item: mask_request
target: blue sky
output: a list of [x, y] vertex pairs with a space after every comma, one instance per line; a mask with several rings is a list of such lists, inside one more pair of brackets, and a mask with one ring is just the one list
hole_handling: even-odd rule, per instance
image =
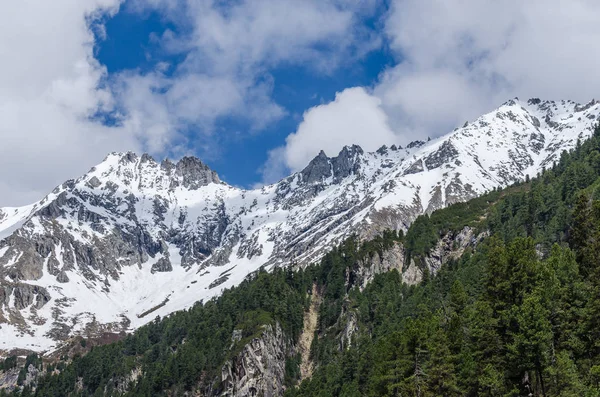
[[[189, 148], [190, 153], [200, 157], [220, 174], [221, 178], [234, 185], [249, 187], [261, 182], [261, 168], [267, 160], [269, 151], [284, 144], [286, 136], [295, 131], [302, 119], [303, 112], [317, 105], [330, 102], [335, 98], [336, 93], [353, 86], [374, 86], [379, 74], [395, 62], [384, 39], [361, 57], [350, 57], [335, 69], [326, 71], [318, 71], [304, 65], [284, 65], [267, 69], [266, 78], [272, 79], [271, 99], [285, 110], [285, 116], [253, 133], [247, 133], [252, 128], [249, 122], [238, 117], [221, 117], [213, 128], [220, 135], [216, 146], [207, 152], [204, 148], [194, 148], [193, 139], [203, 139], [202, 126], [191, 125], [184, 131], [191, 141]], [[170, 54], [165, 52], [156, 38], [163, 36], [166, 30], [176, 30], [177, 26], [165, 19], [159, 11], [135, 12], [125, 1], [119, 12], [103, 21], [105, 28], [103, 37], [97, 37], [96, 59], [105, 65], [110, 75], [129, 70], [137, 70], [143, 73], [153, 70], [160, 62], [170, 62], [172, 71], [183, 60], [185, 54]], [[361, 22], [369, 29], [376, 30], [387, 10], [387, 6], [382, 3], [373, 14], [367, 16]], [[156, 155], [173, 155], [167, 151]]]
[[321, 149], [333, 157], [346, 145], [357, 144], [369, 152], [389, 143], [404, 145], [413, 140], [438, 137], [517, 96], [521, 98], [568, 99], [586, 103], [600, 93], [600, 54], [592, 50], [600, 40], [600, 2], [593, 0], [321, 0], [27, 0], [0, 4], [0, 187], [0, 207], [25, 205], [39, 200], [67, 179], [79, 177], [111, 152], [131, 150], [174, 159], [190, 154], [198, 155], [231, 184], [247, 187], [270, 183], [303, 168]]

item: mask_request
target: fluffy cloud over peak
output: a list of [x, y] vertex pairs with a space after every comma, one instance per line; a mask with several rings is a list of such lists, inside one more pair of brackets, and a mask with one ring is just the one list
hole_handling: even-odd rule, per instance
[[[371, 135], [370, 147], [385, 143], [393, 137], [402, 144], [417, 139], [439, 136], [459, 125], [497, 107], [510, 97], [565, 99], [587, 102], [600, 93], [600, 54], [595, 49], [600, 41], [600, 2], [593, 0], [511, 0], [499, 2], [494, 0], [394, 0], [386, 16], [384, 32], [397, 64], [383, 72], [369, 94], [363, 91], [360, 100], [349, 95], [348, 101], [355, 100], [362, 113], [374, 117], [364, 117], [359, 125], [362, 130], [348, 135], [343, 128], [348, 114], [340, 111], [344, 93], [360, 91], [346, 89], [334, 102], [308, 110], [297, 131], [288, 137], [285, 146], [273, 151], [268, 164], [277, 164], [276, 157], [291, 170], [301, 169], [301, 163], [317, 152], [318, 142], [322, 141], [324, 149], [362, 142]], [[384, 124], [386, 133], [370, 135], [372, 131], [381, 131]]]
[[[600, 56], [595, 49], [600, 39], [600, 2], [593, 0], [393, 0], [389, 2], [346, 0], [261, 0], [251, 1], [175, 0], [24, 0], [0, 5], [0, 132], [0, 205], [14, 205], [36, 200], [67, 178], [79, 175], [114, 150], [149, 151], [156, 155], [194, 153], [205, 156], [218, 151], [225, 134], [216, 127], [225, 118], [251, 135], [298, 110], [284, 108], [273, 99], [274, 80], [271, 73], [278, 68], [299, 67], [321, 77], [334, 74], [340, 65], [351, 65], [374, 48], [386, 47], [396, 61], [369, 86], [343, 89], [332, 102], [307, 110], [295, 132], [287, 138], [284, 145], [271, 151], [269, 161], [263, 168], [264, 179], [269, 182], [291, 170], [301, 169], [321, 149], [334, 156], [344, 144], [359, 144], [369, 151], [392, 141], [403, 145], [411, 140], [440, 135], [515, 96], [588, 101], [600, 91]], [[161, 62], [151, 71], [128, 70], [111, 75], [95, 57], [96, 38], [106, 35], [101, 21], [125, 8], [135, 12], [157, 12], [173, 28], [154, 40], [173, 63]], [[381, 20], [374, 11], [390, 6]], [[107, 113], [113, 123], [102, 122]]]
[[[24, 0], [0, 5], [0, 52], [3, 56], [0, 74], [0, 205], [21, 205], [38, 199], [67, 178], [78, 176], [103, 158], [107, 152], [117, 150], [149, 151], [156, 155], [172, 154], [176, 156], [191, 151], [206, 156], [219, 150], [220, 137], [215, 135], [215, 125], [221, 118], [242, 119], [251, 134], [285, 116], [286, 111], [272, 99], [273, 82], [268, 70], [274, 67], [292, 65], [314, 69], [318, 73], [331, 73], [340, 62], [371, 48], [371, 33], [357, 25], [356, 13], [367, 12], [373, 2], [317, 1], [272, 0], [221, 2], [205, 0], [174, 1], [158, 0]], [[106, 37], [103, 21], [123, 8], [136, 12], [156, 11], [175, 28], [156, 38], [163, 51], [178, 58], [175, 64], [159, 63], [154, 70], [143, 73], [136, 69], [110, 75], [95, 57], [96, 39]], [[104, 123], [106, 114], [112, 122]]]
[[97, 112], [111, 108], [113, 103], [112, 93], [100, 86], [106, 75], [106, 70], [94, 58], [93, 50], [94, 38], [89, 25], [98, 17], [116, 12], [120, 4], [118, 0], [85, 0], [80, 1], [60, 0], [50, 2], [28, 0], [2, 3], [0, 15], [0, 53], [3, 61], [0, 67], [0, 205], [23, 204], [39, 199], [56, 185], [83, 172], [113, 149], [138, 148], [135, 137], [120, 129], [110, 129], [90, 120]]
[[510, 97], [542, 97], [550, 99], [570, 99], [587, 102], [600, 92], [600, 59], [596, 51], [591, 50], [600, 39], [600, 27], [597, 23], [600, 13], [600, 3], [592, 0], [538, 0], [526, 1], [512, 0], [501, 2], [490, 0], [396, 0], [387, 17], [385, 30], [390, 40], [390, 47], [400, 61], [398, 65], [385, 73], [375, 90], [376, 95], [381, 97], [395, 129], [416, 134], [439, 135], [466, 119], [472, 118], [499, 105]]
[[306, 166], [311, 159], [323, 150], [330, 156], [335, 156], [343, 147], [345, 143], [357, 144], [367, 151], [374, 151], [384, 143], [393, 144], [397, 139], [390, 129], [387, 123], [387, 116], [380, 107], [381, 101], [360, 87], [347, 89], [337, 94], [334, 101], [328, 104], [315, 107], [306, 112], [296, 132], [287, 136], [285, 148], [285, 161], [287, 166], [294, 171], [300, 170]]
[[347, 144], [357, 144], [367, 151], [373, 151], [377, 149], [383, 144], [392, 144], [398, 141], [398, 137], [391, 130], [387, 122], [387, 116], [381, 108], [381, 100], [370, 94], [362, 87], [356, 87], [347, 89], [337, 94], [334, 101], [327, 104], [316, 106], [304, 113], [303, 119], [296, 132], [289, 135], [284, 146], [271, 151], [268, 161], [263, 170], [263, 174], [266, 182], [272, 182], [285, 175], [288, 170], [298, 171], [305, 167], [311, 159], [317, 155], [323, 149], [328, 156], [335, 156]]

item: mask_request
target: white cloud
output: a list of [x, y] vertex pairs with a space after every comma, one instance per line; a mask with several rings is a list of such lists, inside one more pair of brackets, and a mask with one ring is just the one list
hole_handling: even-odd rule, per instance
[[439, 135], [466, 120], [492, 109], [511, 97], [539, 97], [551, 99], [571, 99], [586, 103], [600, 92], [600, 55], [592, 49], [600, 39], [600, 3], [593, 0], [511, 0], [500, 2], [492, 0], [396, 0], [386, 21], [386, 32], [389, 36], [392, 50], [402, 59], [399, 65], [385, 73], [375, 90], [376, 95], [381, 97], [395, 129], [409, 131], [417, 135]]
[[[343, 58], [369, 50], [372, 40], [368, 32], [356, 26], [355, 13], [368, 13], [373, 3], [348, 0], [317, 1], [269, 0], [231, 2], [226, 10], [219, 2], [204, 0], [128, 0], [140, 10], [158, 9], [178, 28], [154, 39], [162, 43], [165, 50], [184, 56], [185, 60], [176, 66], [159, 63], [154, 71], [144, 74], [134, 69], [111, 77], [94, 57], [95, 33], [102, 39], [107, 33], [100, 22], [100, 17], [117, 13], [123, 0], [23, 0], [3, 3], [0, 9], [0, 124], [0, 206], [24, 204], [38, 199], [67, 178], [78, 176], [113, 150], [146, 150], [159, 155], [166, 152], [178, 155], [199, 147], [209, 152], [215, 151], [214, 123], [222, 117], [237, 117], [250, 121], [250, 134], [281, 118], [286, 111], [271, 100], [273, 82], [268, 73], [269, 68], [290, 64], [307, 66], [322, 72], [332, 72]], [[119, 121], [118, 125], [109, 127], [90, 119], [99, 111], [113, 111]], [[197, 137], [182, 133], [191, 126], [200, 131]]]
[[[165, 50], [185, 56], [181, 65], [158, 64], [156, 70], [142, 75], [136, 69], [111, 77], [94, 57], [94, 31], [102, 37], [102, 25], [89, 26], [89, 22], [118, 11], [122, 0], [24, 0], [0, 5], [0, 175], [0, 205], [20, 204], [37, 199], [67, 178], [79, 175], [111, 150], [146, 150], [156, 153], [185, 153], [191, 146], [213, 151], [220, 138], [213, 129], [220, 117], [238, 117], [251, 123], [249, 134], [277, 121], [287, 112], [272, 100], [272, 68], [298, 64], [319, 73], [333, 73], [342, 62], [350, 62], [379, 44], [381, 38], [361, 24], [361, 16], [370, 15], [382, 2], [350, 0], [264, 0], [227, 2], [230, 7], [208, 0], [127, 0], [141, 11], [156, 8], [177, 28], [157, 39]], [[506, 0], [394, 0], [386, 18], [384, 31], [398, 64], [384, 71], [373, 87], [348, 89], [338, 94], [335, 101], [306, 111], [297, 131], [288, 138], [285, 146], [273, 151], [263, 173], [267, 181], [291, 169], [300, 169], [321, 149], [334, 156], [343, 145], [358, 143], [370, 151], [391, 140], [403, 144], [413, 139], [439, 135], [514, 96], [588, 100], [600, 93], [600, 54], [594, 50], [600, 40], [600, 3], [595, 0]], [[119, 110], [120, 124], [111, 128], [89, 119], [100, 110]], [[201, 131], [196, 137], [181, 133], [192, 125]]]
[[268, 162], [263, 171], [264, 181], [271, 182], [284, 175], [287, 168], [297, 171], [305, 167], [312, 158], [323, 149], [328, 156], [334, 156], [342, 149], [345, 144], [357, 144], [367, 151], [373, 151], [379, 148], [384, 143], [391, 144], [397, 141], [398, 137], [389, 128], [386, 115], [380, 106], [381, 102], [378, 98], [368, 93], [364, 88], [357, 87], [344, 90], [337, 94], [335, 100], [327, 104], [314, 107], [306, 112], [296, 132], [287, 137], [285, 146], [274, 150], [270, 153]]
[[111, 150], [137, 148], [136, 142], [132, 135], [120, 129], [107, 128], [88, 120], [99, 110], [112, 107], [112, 94], [98, 87], [106, 75], [105, 69], [94, 60], [93, 53], [94, 38], [86, 21], [93, 20], [95, 15], [117, 12], [119, 0], [58, 0], [49, 2], [42, 0], [25, 0], [16, 2], [4, 2], [0, 8], [0, 54], [2, 59], [0, 73], [0, 205], [16, 205], [37, 200], [67, 178], [77, 176], [99, 161]]
[[[600, 2], [593, 0], [509, 0], [500, 2], [493, 0], [395, 0], [391, 4], [384, 28], [392, 52], [398, 60], [397, 65], [383, 72], [371, 91], [376, 100], [361, 99], [364, 113], [372, 116], [361, 124], [364, 136], [388, 123], [400, 143], [442, 135], [457, 126], [495, 108], [510, 97], [564, 99], [587, 102], [600, 93], [600, 53], [595, 50], [600, 39]], [[365, 141], [361, 134], [349, 134], [328, 127], [344, 123], [350, 113], [340, 112], [340, 100], [307, 111], [298, 131], [289, 137], [284, 147], [277, 150], [267, 165], [276, 163], [275, 158], [279, 158], [279, 173], [285, 173], [285, 166], [293, 170], [301, 168], [302, 162], [317, 153], [321, 141], [326, 149], [334, 140], [340, 146]], [[375, 147], [389, 139], [387, 133], [381, 136], [373, 135], [368, 147]]]
[[161, 70], [142, 76], [130, 73], [121, 76], [119, 97], [129, 116], [138, 123], [156, 131], [149, 140], [150, 149], [158, 151], [172, 146], [173, 141], [188, 139], [176, 133], [190, 125], [196, 126], [198, 136], [190, 138], [201, 142], [213, 152], [220, 137], [214, 136], [215, 122], [224, 116], [240, 118], [250, 123], [250, 132], [259, 130], [279, 120], [287, 112], [271, 99], [273, 81], [268, 71], [277, 66], [300, 65], [324, 73], [332, 73], [342, 60], [361, 55], [370, 50], [377, 39], [371, 36], [369, 31], [357, 24], [357, 14], [369, 13], [375, 3], [370, 2], [305, 0], [268, 0], [231, 2], [224, 5], [213, 1], [184, 0], [176, 2], [165, 0], [136, 0], [130, 7], [138, 13], [157, 8], [177, 29], [177, 33], [168, 30], [159, 40], [167, 52], [185, 54], [185, 60], [176, 66], [173, 74], [167, 77]]
[[336, 99], [328, 104], [315, 107], [306, 112], [296, 132], [288, 136], [286, 140], [285, 151], [286, 164], [294, 171], [304, 168], [307, 164], [320, 150], [324, 150], [329, 156], [336, 155], [347, 141], [359, 145], [368, 151], [377, 150], [383, 143], [392, 144], [397, 138], [390, 129], [387, 123], [387, 117], [380, 107], [381, 101], [377, 98], [369, 94], [362, 88], [350, 88], [336, 95]]

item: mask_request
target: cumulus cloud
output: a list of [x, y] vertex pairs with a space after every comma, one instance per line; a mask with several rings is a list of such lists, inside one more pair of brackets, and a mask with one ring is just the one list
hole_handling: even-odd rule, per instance
[[[271, 69], [291, 65], [309, 68], [320, 74], [333, 74], [339, 65], [359, 58], [385, 40], [396, 61], [371, 87], [345, 89], [332, 102], [306, 111], [302, 122], [283, 146], [272, 151], [262, 173], [267, 182], [303, 166], [322, 149], [334, 156], [343, 145], [357, 143], [372, 151], [384, 143], [409, 141], [442, 134], [514, 96], [588, 101], [600, 91], [600, 55], [594, 50], [600, 39], [600, 3], [595, 0], [506, 0], [392, 0], [380, 35], [364, 23], [383, 2], [375, 0], [267, 0], [224, 2], [205, 0], [128, 0], [125, 4], [135, 11], [157, 10], [176, 28], [156, 38], [164, 50], [184, 60], [176, 65], [158, 64], [155, 70], [142, 74], [135, 69], [111, 76], [93, 56], [97, 38], [105, 35], [101, 17], [119, 12], [122, 0], [26, 0], [2, 4], [0, 15], [0, 54], [4, 55], [0, 70], [0, 205], [14, 205], [36, 200], [67, 178], [78, 176], [112, 150], [146, 150], [156, 154], [181, 154], [200, 146], [210, 153], [221, 138], [213, 126], [223, 117], [237, 117], [248, 123], [253, 134], [287, 114], [272, 98]], [[117, 122], [110, 126], [103, 124], [98, 116], [109, 112]], [[188, 133], [190, 128], [200, 132], [194, 136]]]
[[334, 156], [341, 150], [345, 143], [357, 144], [367, 151], [373, 151], [379, 148], [384, 143], [390, 144], [395, 142], [398, 138], [390, 129], [387, 122], [387, 116], [381, 108], [381, 100], [370, 94], [362, 87], [356, 87], [347, 89], [337, 94], [334, 101], [327, 104], [314, 107], [304, 113], [303, 119], [296, 132], [289, 135], [286, 139], [286, 144], [271, 151], [267, 162], [262, 170], [264, 181], [273, 182], [282, 177], [290, 170], [297, 171], [305, 167], [312, 158], [322, 149], [330, 156]]
[[112, 150], [137, 147], [134, 137], [121, 129], [108, 128], [90, 120], [97, 112], [112, 108], [113, 103], [112, 94], [101, 86], [107, 72], [93, 57], [94, 37], [88, 25], [100, 16], [116, 12], [119, 6], [119, 0], [85, 0], [80, 1], [58, 0], [50, 2], [29, 0], [2, 3], [0, 15], [0, 52], [3, 56], [0, 71], [0, 205], [16, 205], [37, 200], [67, 178], [77, 176]]
[[536, 0], [526, 1], [512, 0], [501, 2], [490, 0], [395, 0], [387, 18], [385, 30], [389, 38], [392, 51], [401, 59], [398, 65], [384, 73], [374, 92], [381, 98], [394, 129], [420, 136], [443, 134], [453, 127], [484, 112], [492, 109], [511, 97], [539, 97], [551, 99], [571, 99], [586, 103], [600, 92], [600, 56], [592, 49], [600, 38], [600, 27], [596, 22], [600, 16], [600, 3], [592, 0]]
[[303, 119], [295, 133], [289, 135], [286, 140], [285, 151], [286, 164], [294, 171], [304, 168], [316, 153], [323, 149], [329, 156], [336, 155], [341, 150], [345, 142], [350, 142], [361, 146], [368, 151], [375, 150], [385, 143], [389, 144], [394, 142], [397, 138], [387, 124], [387, 117], [380, 106], [382, 101], [368, 93], [365, 89], [358, 87], [344, 90], [336, 95], [335, 100], [330, 103], [312, 108], [304, 114]]
[[[282, 118], [287, 112], [271, 99], [273, 81], [268, 70], [283, 65], [300, 65], [322, 73], [332, 73], [342, 60], [361, 55], [370, 50], [378, 39], [367, 29], [357, 24], [357, 15], [370, 12], [375, 2], [368, 2], [305, 0], [270, 0], [229, 2], [225, 5], [212, 1], [183, 0], [176, 2], [164, 0], [135, 0], [129, 8], [136, 12], [159, 10], [164, 17], [177, 27], [177, 32], [168, 31], [158, 39], [167, 53], [186, 55], [184, 61], [174, 67], [173, 73], [166, 75], [161, 69], [142, 76], [130, 73], [123, 74], [119, 80], [121, 104], [130, 118], [156, 132], [148, 141], [152, 150], [171, 148], [174, 142], [195, 139], [210, 147], [210, 152], [215, 151], [216, 141], [223, 138], [214, 135], [215, 123], [223, 116], [242, 119], [250, 124], [250, 133], [258, 131]], [[177, 133], [192, 124], [198, 132], [196, 137], [184, 136]]]
[[[417, 139], [439, 136], [469, 120], [495, 108], [508, 99], [517, 96], [526, 98], [571, 99], [585, 103], [600, 94], [600, 54], [593, 49], [600, 40], [600, 2], [593, 0], [511, 0], [500, 2], [492, 0], [396, 0], [391, 2], [384, 29], [390, 50], [398, 61], [396, 65], [384, 71], [369, 92], [346, 99], [355, 105], [346, 104], [347, 108], [363, 107], [362, 112], [371, 116], [360, 124], [365, 137], [385, 125], [388, 132], [368, 140], [359, 133], [348, 134], [342, 129], [328, 128], [334, 125], [343, 126], [348, 113], [340, 112], [340, 95], [331, 103], [307, 111], [297, 131], [288, 138], [285, 146], [273, 151], [267, 164], [276, 164], [280, 174], [300, 168], [302, 162], [318, 153], [320, 140], [324, 142], [324, 149], [368, 141], [371, 148], [388, 141], [392, 132], [401, 144]], [[364, 95], [372, 95], [372, 100], [365, 99]]]
[[[183, 154], [193, 148], [205, 148], [206, 154], [215, 151], [214, 125], [222, 117], [238, 117], [250, 123], [249, 133], [256, 132], [281, 118], [287, 112], [271, 99], [272, 84], [268, 69], [282, 65], [302, 65], [326, 73], [332, 73], [341, 60], [367, 52], [376, 40], [367, 29], [356, 27], [356, 13], [369, 13], [375, 2], [356, 2], [352, 0], [316, 1], [270, 0], [229, 2], [225, 3], [206, 0], [128, 0], [124, 5], [135, 11], [158, 10], [176, 29], [154, 39], [162, 44], [163, 50], [185, 59], [176, 65], [159, 63], [154, 71], [142, 74], [137, 70], [125, 71], [117, 75], [108, 75], [105, 67], [95, 59], [94, 46], [107, 34], [101, 22], [121, 9], [123, 0], [26, 0], [2, 4], [0, 14], [0, 54], [4, 55], [0, 70], [0, 206], [25, 204], [37, 200], [65, 179], [80, 175], [104, 157], [109, 151], [120, 150], [148, 151], [154, 154]], [[108, 126], [101, 119], [108, 113], [115, 122]], [[195, 135], [189, 133], [190, 127], [199, 132]]]

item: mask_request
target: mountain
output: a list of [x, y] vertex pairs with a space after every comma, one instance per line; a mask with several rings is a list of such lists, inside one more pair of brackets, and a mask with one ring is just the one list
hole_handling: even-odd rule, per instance
[[393, 145], [368, 154], [357, 146], [346, 147], [334, 158], [320, 152], [303, 170], [262, 189], [244, 190], [222, 183], [217, 174], [198, 159], [187, 156], [176, 163], [166, 160], [159, 163], [149, 156], [115, 152], [79, 179], [67, 181], [39, 202], [21, 208], [0, 208], [0, 349], [22, 348], [42, 352], [76, 334], [89, 335], [138, 328], [158, 315], [163, 316], [220, 294], [222, 290], [238, 284], [257, 268], [311, 264], [352, 233], [368, 239], [385, 229], [406, 229], [417, 216], [534, 175], [559, 160], [562, 151], [574, 148], [578, 141], [589, 137], [600, 113], [600, 102], [580, 105], [570, 101], [557, 102], [534, 99], [524, 102], [515, 99], [442, 137], [428, 142], [414, 142], [403, 148]]
[[[600, 396], [599, 363], [600, 269], [597, 259], [600, 253], [600, 124], [591, 137], [560, 157], [559, 161], [538, 176], [416, 218], [404, 234], [387, 230], [370, 240], [347, 239], [329, 251], [318, 263], [299, 269], [281, 268], [257, 272], [216, 298], [149, 323], [120, 338], [106, 334], [103, 339], [75, 337], [56, 352], [43, 356], [16, 351], [0, 363], [0, 396], [193, 396], [288, 397], [315, 396], [587, 396]], [[410, 277], [419, 269], [421, 282]]]

